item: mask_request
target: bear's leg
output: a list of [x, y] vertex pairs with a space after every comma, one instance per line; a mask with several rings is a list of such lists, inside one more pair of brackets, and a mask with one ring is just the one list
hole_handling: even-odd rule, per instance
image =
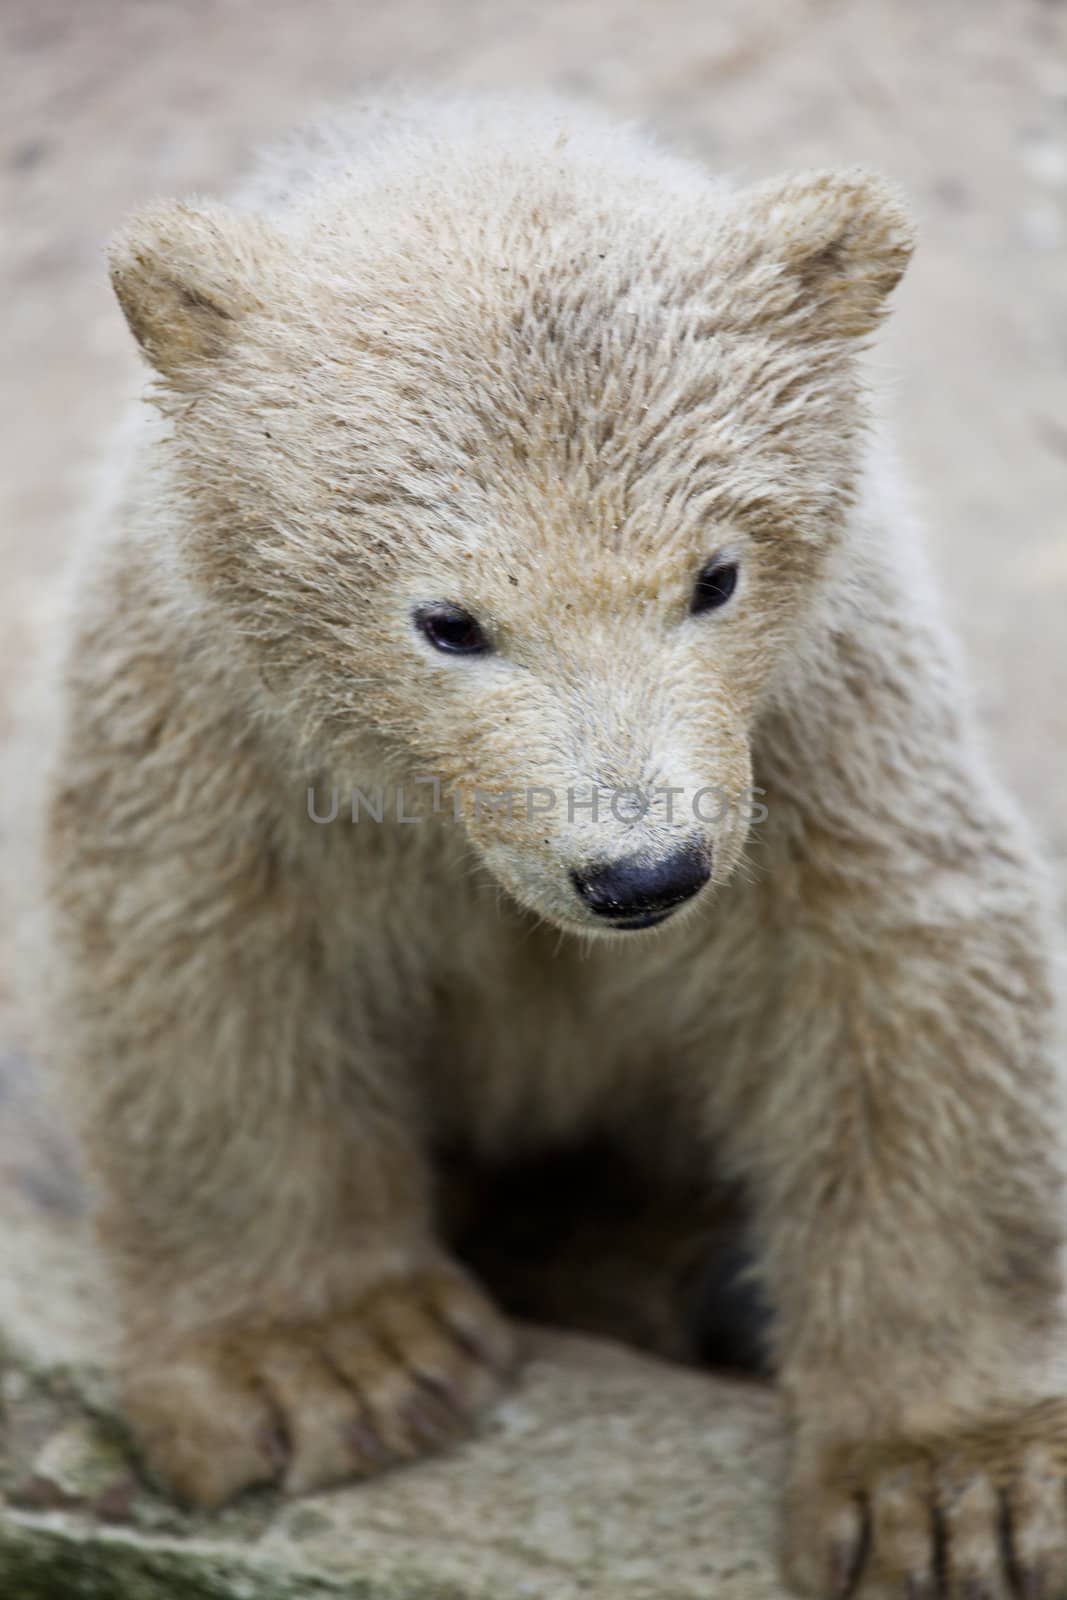
[[[254, 1483], [277, 1479], [294, 1492], [318, 1487], [429, 1451], [462, 1431], [498, 1388], [513, 1360], [510, 1329], [483, 1293], [436, 1241], [407, 1053], [402, 1046], [418, 1023], [402, 985], [362, 974], [381, 955], [376, 944], [361, 953], [321, 925], [324, 884], [265, 814], [266, 777], [241, 768], [243, 732], [229, 730], [221, 752], [204, 725], [195, 748], [176, 738], [139, 763], [106, 759], [106, 781], [83, 759], [80, 780], [54, 797], [50, 843], [54, 959], [61, 963], [60, 1055], [100, 1193], [99, 1222], [123, 1325], [119, 1380], [132, 1432], [152, 1473], [184, 1501], [210, 1507]], [[387, 1015], [392, 991], [400, 1018]]]
[[[149, 1469], [183, 1501], [211, 1507], [255, 1482], [279, 1478], [289, 1492], [307, 1491], [410, 1458], [453, 1440], [494, 1395], [512, 1363], [511, 1332], [476, 1284], [435, 1245], [425, 1210], [420, 1157], [379, 1097], [362, 1093], [356, 1073], [329, 1072], [322, 1028], [300, 1029], [316, 1054], [300, 1064], [306, 1082], [279, 1083], [279, 1045], [296, 1039], [293, 983], [284, 984], [285, 1014], [271, 1011], [270, 996], [235, 986], [233, 969], [217, 1010], [200, 990], [231, 1051], [238, 1047], [241, 1007], [256, 1017], [260, 1080], [238, 1088], [232, 1057], [207, 1054], [212, 1042], [194, 1026], [172, 1027], [166, 1041], [145, 1039], [118, 1095], [108, 1096], [93, 1143], [106, 1196], [100, 1227], [113, 1264], [125, 1328], [121, 1381], [124, 1409]], [[196, 1075], [196, 1112], [182, 1103], [182, 1089]]]
[[1067, 1582], [1067, 1342], [1063, 1313], [1062, 1115], [1041, 952], [1042, 929], [996, 915], [992, 896], [972, 923], [958, 921], [952, 939], [916, 937], [904, 918], [897, 940], [888, 931], [868, 949], [795, 940], [788, 953], [794, 982], [783, 994], [777, 1066], [754, 1064], [748, 1109], [734, 1130], [753, 1183], [763, 1276], [775, 1308], [776, 1361], [793, 1429], [786, 1507], [786, 1575], [807, 1595], [1005, 1600], [1011, 1594], [1054, 1597]]
[[[330, 1058], [328, 1031], [310, 1009], [317, 995], [291, 970], [272, 996], [248, 971], [244, 984], [230, 962], [223, 991], [214, 996], [197, 986], [198, 1019], [173, 1017], [166, 1038], [121, 1039], [125, 1081], [104, 1101], [93, 1143], [107, 1200], [100, 1224], [116, 1273], [126, 1332], [121, 1376], [125, 1410], [149, 1469], [183, 1501], [211, 1507], [252, 1483], [279, 1477], [291, 1493], [309, 1490], [416, 1456], [455, 1439], [494, 1395], [512, 1363], [512, 1334], [482, 1291], [434, 1242], [425, 1202], [424, 1172], [406, 1123], [389, 1107], [382, 1062], [361, 1082], [359, 1063]], [[182, 1095], [195, 1077], [196, 1108]], [[239, 1082], [235, 1052], [241, 1051], [246, 1080]]]

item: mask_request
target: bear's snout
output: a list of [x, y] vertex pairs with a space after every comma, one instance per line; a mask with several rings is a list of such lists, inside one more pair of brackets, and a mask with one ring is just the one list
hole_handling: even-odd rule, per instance
[[703, 888], [711, 874], [710, 853], [703, 848], [689, 844], [654, 862], [625, 858], [571, 874], [572, 882], [588, 909], [620, 929], [648, 928], [662, 921]]

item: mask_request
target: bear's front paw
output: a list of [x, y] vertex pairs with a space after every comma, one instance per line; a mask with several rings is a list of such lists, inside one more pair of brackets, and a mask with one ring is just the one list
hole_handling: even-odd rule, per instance
[[1011, 1416], [926, 1436], [812, 1446], [801, 1434], [787, 1496], [785, 1572], [788, 1582], [803, 1594], [823, 1600], [935, 1600], [1057, 1600], [1067, 1588], [1067, 1399], [1036, 1404]]
[[459, 1273], [442, 1267], [381, 1287], [338, 1315], [324, 1319], [267, 1327], [247, 1325], [187, 1340], [150, 1366], [137, 1366], [124, 1375], [124, 1407], [150, 1472], [185, 1503], [211, 1509], [249, 1486], [280, 1479], [287, 1492], [300, 1493], [368, 1474], [447, 1444], [464, 1433], [498, 1389], [514, 1362], [511, 1330], [485, 1296]]

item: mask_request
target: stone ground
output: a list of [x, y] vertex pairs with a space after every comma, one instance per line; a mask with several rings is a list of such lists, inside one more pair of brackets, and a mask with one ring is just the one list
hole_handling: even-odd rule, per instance
[[[102, 241], [128, 211], [156, 194], [217, 188], [238, 171], [248, 149], [355, 84], [392, 75], [471, 86], [548, 85], [642, 116], [714, 164], [759, 175], [787, 165], [864, 162], [890, 172], [913, 197], [923, 237], [882, 357], [902, 447], [953, 613], [970, 656], [989, 737], [1002, 769], [1044, 835], [1062, 887], [1067, 884], [1067, 359], [1067, 6], [1032, 0], [611, 0], [169, 0], [4, 0], [0, 12], [0, 294], [6, 315], [0, 441], [0, 732], [55, 595], [54, 582], [134, 357], [101, 267]], [[207, 1523], [184, 1522], [128, 1478], [97, 1367], [107, 1319], [84, 1247], [77, 1187], [62, 1138], [39, 1102], [11, 1023], [0, 1028], [0, 1282], [0, 1328], [11, 1360], [2, 1387], [0, 1593], [8, 1600], [66, 1597], [435, 1597], [773, 1600], [773, 1501], [778, 1450], [772, 1402], [760, 1392], [668, 1369], [589, 1341], [537, 1334], [522, 1387], [478, 1440], [452, 1457], [365, 1488], [281, 1508], [266, 1499]], [[0, 749], [0, 782], [17, 793], [18, 774]], [[0, 916], [3, 940], [20, 933]]]

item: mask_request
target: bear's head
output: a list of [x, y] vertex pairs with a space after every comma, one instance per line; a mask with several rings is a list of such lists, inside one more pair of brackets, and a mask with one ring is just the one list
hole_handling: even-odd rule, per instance
[[130, 325], [158, 375], [177, 559], [222, 648], [244, 662], [289, 739], [334, 784], [432, 780], [483, 864], [520, 904], [568, 931], [611, 934], [655, 925], [736, 869], [753, 809], [751, 749], [760, 714], [810, 612], [856, 493], [865, 417], [857, 359], [910, 255], [911, 227], [898, 201], [880, 180], [856, 171], [812, 173], [733, 192], [658, 152], [592, 163], [559, 137], [543, 150], [443, 152], [397, 175], [338, 180], [273, 218], [207, 205], [160, 205], [137, 220], [113, 247], [113, 281]]

